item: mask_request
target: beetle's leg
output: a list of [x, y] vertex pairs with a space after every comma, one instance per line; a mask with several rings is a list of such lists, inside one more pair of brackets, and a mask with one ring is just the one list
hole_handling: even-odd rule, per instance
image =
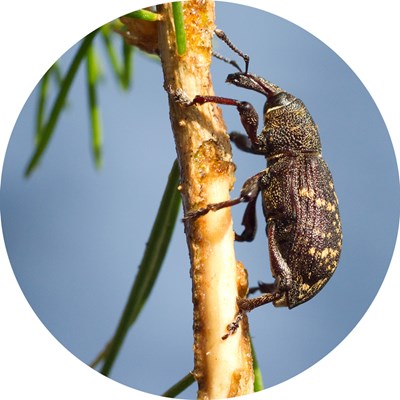
[[[276, 288], [275, 290], [282, 294], [292, 287], [292, 274], [290, 269], [286, 261], [282, 256], [277, 244], [275, 234], [275, 222], [273, 219], [269, 219], [267, 223], [267, 233], [269, 246], [270, 262], [272, 275], [276, 278]], [[268, 284], [265, 284], [264, 288], [266, 289]]]
[[250, 288], [249, 287], [248, 293], [251, 294], [255, 293], [255, 292], [259, 291], [262, 293], [267, 293], [272, 292], [275, 288], [275, 283], [267, 283], [260, 281], [258, 282], [258, 286]]
[[264, 294], [255, 298], [247, 299], [241, 299], [238, 301], [239, 309], [245, 311], [250, 311], [258, 307], [281, 298], [292, 285], [292, 274], [287, 263], [282, 256], [276, 242], [275, 231], [275, 222], [271, 218], [268, 222], [268, 229], [267, 227], [271, 269], [272, 275], [276, 278], [276, 282], [273, 284], [265, 284], [263, 283], [259, 284], [259, 288]]
[[244, 226], [244, 230], [240, 235], [235, 232], [235, 240], [241, 242], [245, 242], [243, 241], [249, 242], [253, 241], [256, 233], [257, 228], [256, 209], [256, 204], [257, 194], [248, 204], [245, 210], [242, 221], [242, 226]]
[[246, 313], [260, 306], [274, 301], [278, 299], [282, 296], [280, 292], [276, 291], [272, 291], [274, 292], [267, 293], [255, 298], [249, 299], [245, 298], [241, 298], [237, 300], [237, 305], [238, 303], [239, 310], [234, 321], [227, 326], [228, 333], [221, 337], [224, 340], [228, 338], [228, 337], [236, 332], [240, 325], [240, 323]]
[[264, 295], [257, 297], [253, 299], [237, 299], [237, 303], [239, 308], [239, 310], [234, 321], [229, 324], [226, 328], [228, 332], [221, 338], [224, 340], [228, 338], [229, 336], [234, 334], [238, 329], [241, 321], [247, 312], [252, 310], [265, 304], [270, 303], [282, 297], [281, 293], [276, 291], [272, 291], [274, 292], [262, 294]]
[[225, 201], [218, 203], [209, 204], [205, 207], [192, 211], [187, 212], [183, 218], [183, 220], [195, 219], [206, 214], [211, 211], [217, 211], [221, 209], [233, 206], [238, 204], [249, 200], [241, 196], [240, 197]]
[[228, 338], [228, 337], [236, 332], [240, 325], [240, 323], [246, 313], [260, 306], [274, 301], [278, 299], [282, 296], [280, 292], [276, 291], [272, 291], [272, 292], [264, 294], [258, 297], [250, 299], [245, 298], [241, 298], [237, 299], [237, 303], [239, 308], [239, 310], [234, 321], [227, 326], [228, 333], [221, 337], [224, 340]]
[[268, 237], [270, 256], [271, 270], [276, 279], [275, 284], [266, 284], [260, 285], [260, 288], [267, 290], [262, 295], [255, 298], [241, 298], [237, 300], [239, 311], [234, 321], [227, 326], [228, 333], [221, 338], [225, 339], [230, 335], [236, 332], [244, 315], [254, 309], [263, 305], [277, 300], [281, 298], [291, 286], [292, 282], [292, 276], [289, 268], [286, 262], [283, 258], [277, 246], [275, 235], [275, 222], [272, 220], [268, 220]]
[[265, 157], [265, 152], [264, 150], [260, 150], [258, 146], [253, 144], [249, 137], [236, 131], [229, 133], [230, 139], [236, 146], [236, 147], [245, 152], [252, 153], [250, 154], [264, 155]]
[[250, 140], [256, 148], [258, 145], [257, 133], [258, 125], [258, 115], [254, 107], [250, 103], [229, 98], [220, 97], [216, 96], [202, 96], [198, 95], [190, 102], [186, 103], [187, 106], [198, 104], [200, 105], [209, 102], [226, 105], [236, 106], [240, 116], [242, 124]]
[[[265, 172], [263, 171], [246, 180], [241, 190], [239, 197], [229, 200], [218, 203], [209, 204], [205, 207], [200, 209], [188, 212], [184, 217], [184, 220], [189, 219], [194, 219], [206, 214], [211, 211], [216, 211], [224, 208], [233, 206], [243, 202], [255, 202], [260, 190], [259, 183], [261, 179]], [[252, 235], [252, 233], [254, 238], [255, 229], [249, 225], [251, 225], [251, 219], [255, 220], [255, 214], [253, 218], [249, 215], [248, 218], [244, 217], [243, 220], [243, 224], [245, 228], [244, 232], [240, 235], [236, 236], [240, 238], [242, 237], [245, 238]], [[245, 215], [246, 217], [246, 213], [251, 214], [251, 210], [247, 211], [246, 209]], [[242, 239], [243, 241], [247, 239]]]

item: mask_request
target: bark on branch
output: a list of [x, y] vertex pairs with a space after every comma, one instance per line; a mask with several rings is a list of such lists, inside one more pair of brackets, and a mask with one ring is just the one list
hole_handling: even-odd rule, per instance
[[[227, 332], [226, 327], [235, 317], [237, 311], [236, 298], [245, 294], [247, 289], [247, 277], [243, 266], [236, 262], [234, 251], [234, 236], [230, 209], [224, 209], [217, 212], [212, 212], [194, 221], [186, 221], [185, 228], [190, 257], [193, 286], [194, 322], [194, 374], [199, 386], [198, 399], [213, 399], [233, 397], [253, 392], [253, 376], [251, 352], [246, 318], [242, 321], [240, 329], [226, 340], [220, 338]], [[234, 165], [231, 158], [231, 148], [220, 110], [215, 104], [186, 107], [176, 102], [173, 97], [169, 95], [170, 116], [181, 173], [181, 192], [185, 211], [197, 209], [211, 203], [227, 200], [234, 181]], [[213, 90], [209, 68], [211, 61], [211, 40], [214, 27], [214, 1], [192, 0], [183, 2], [187, 50], [183, 56], [177, 56], [171, 3], [156, 7], [161, 16], [158, 26], [158, 44], [164, 75], [165, 87], [182, 90], [191, 98], [198, 94], [213, 95]]]

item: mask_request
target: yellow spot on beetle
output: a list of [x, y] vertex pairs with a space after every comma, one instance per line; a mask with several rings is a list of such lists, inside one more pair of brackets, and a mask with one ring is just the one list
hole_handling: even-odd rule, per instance
[[310, 199], [313, 199], [315, 195], [315, 191], [313, 189], [309, 189], [305, 187], [299, 189], [299, 196], [302, 197], [306, 197]]
[[326, 206], [327, 211], [328, 211], [332, 212], [335, 211], [335, 205], [329, 202], [328, 202]]
[[319, 198], [318, 197], [315, 201], [317, 207], [320, 207], [325, 206], [326, 202], [326, 200]]
[[305, 283], [304, 282], [301, 286], [301, 290], [305, 292], [307, 292], [309, 289], [310, 287], [311, 286]]
[[327, 248], [325, 248], [321, 253], [321, 258], [325, 258], [329, 253], [329, 249]]

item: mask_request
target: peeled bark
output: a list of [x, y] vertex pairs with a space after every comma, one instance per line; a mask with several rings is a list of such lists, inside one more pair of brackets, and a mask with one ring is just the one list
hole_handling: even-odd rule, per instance
[[[253, 392], [253, 376], [251, 352], [248, 334], [247, 318], [243, 319], [237, 332], [222, 341], [222, 336], [227, 333], [227, 325], [234, 320], [237, 310], [236, 300], [238, 296], [244, 296], [247, 289], [247, 275], [242, 265], [236, 261], [234, 250], [234, 237], [230, 208], [212, 212], [195, 220], [186, 220], [185, 229], [191, 264], [191, 274], [193, 282], [194, 328], [194, 376], [199, 386], [198, 399], [213, 399], [233, 397]], [[234, 183], [234, 166], [231, 156], [231, 147], [219, 107], [214, 104], [187, 107], [177, 102], [173, 95], [169, 95], [170, 116], [181, 173], [181, 192], [185, 211], [194, 210], [208, 204], [227, 200]], [[196, 94], [213, 95], [213, 90], [209, 68], [211, 61], [211, 40], [214, 29], [214, 1], [194, 0], [183, 2], [186, 39], [186, 53], [179, 57], [176, 51], [175, 34], [171, 3], [156, 7], [161, 16], [158, 25], [158, 45], [164, 74], [165, 86], [170, 91], [182, 90], [191, 100]]]

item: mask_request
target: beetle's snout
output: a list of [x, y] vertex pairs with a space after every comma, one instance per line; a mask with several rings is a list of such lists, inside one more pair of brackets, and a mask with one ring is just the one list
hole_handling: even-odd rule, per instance
[[237, 73], [233, 73], [228, 75], [226, 79], [226, 82], [242, 88], [253, 90], [265, 95], [268, 95], [265, 91], [264, 89], [257, 80], [255, 76], [251, 74], [248, 74], [241, 72]]
[[256, 75], [249, 73], [240, 72], [234, 73], [228, 75], [225, 82], [233, 84], [236, 86], [255, 91], [260, 93], [267, 97], [272, 96], [282, 91], [282, 89], [263, 78]]
[[246, 78], [246, 74], [242, 72], [235, 72], [237, 73], [232, 73], [228, 75], [225, 82], [228, 83], [233, 84], [237, 86], [241, 86], [245, 85], [245, 82], [249, 80], [247, 75], [247, 80]]

